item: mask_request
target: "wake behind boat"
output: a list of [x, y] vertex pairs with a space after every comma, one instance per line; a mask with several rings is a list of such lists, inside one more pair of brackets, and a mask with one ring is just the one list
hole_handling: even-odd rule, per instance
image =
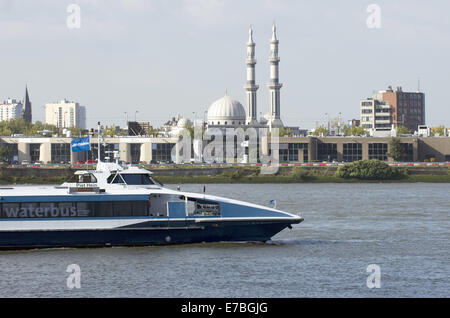
[[164, 187], [155, 180], [150, 171], [134, 167], [123, 167], [115, 163], [98, 162], [96, 170], [77, 171], [71, 180], [59, 186], [42, 186], [0, 188], [0, 248], [81, 247], [95, 246], [150, 245], [227, 241], [266, 241], [285, 228], [302, 221], [301, 217], [272, 208], [230, 199], [209, 195], [172, 190]]

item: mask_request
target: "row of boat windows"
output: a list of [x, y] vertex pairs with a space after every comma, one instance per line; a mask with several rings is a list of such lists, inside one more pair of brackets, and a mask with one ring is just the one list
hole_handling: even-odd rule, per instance
[[[38, 218], [93, 217], [119, 217], [142, 216], [146, 216], [150, 215], [149, 210], [149, 206], [147, 201], [116, 201], [114, 202], [52, 202], [30, 203], [2, 203], [0, 217], [3, 218]], [[165, 211], [157, 216], [166, 216]]]
[[[125, 183], [129, 185], [154, 185], [155, 181], [147, 174], [111, 174], [106, 181], [110, 184], [123, 184]], [[89, 173], [90, 174], [77, 175], [73, 176], [68, 182], [87, 183], [97, 183], [97, 179], [94, 175]]]
[[[89, 217], [135, 217], [144, 216], [167, 217], [167, 209], [164, 204], [162, 206], [151, 209], [148, 201], [119, 201], [107, 202], [104, 201], [100, 202], [59, 202], [13, 203], [4, 203], [0, 204], [0, 219], [17, 218], [66, 218]], [[193, 216], [220, 216], [220, 205], [216, 203], [210, 203], [189, 201], [187, 207], [187, 214]]]

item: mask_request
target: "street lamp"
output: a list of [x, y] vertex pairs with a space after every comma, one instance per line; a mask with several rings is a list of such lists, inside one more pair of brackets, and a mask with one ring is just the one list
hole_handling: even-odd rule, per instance
[[136, 118], [138, 111], [135, 111], [135, 123], [137, 120]]
[[337, 122], [338, 135], [340, 135], [341, 118], [341, 112], [339, 112], [338, 123]]

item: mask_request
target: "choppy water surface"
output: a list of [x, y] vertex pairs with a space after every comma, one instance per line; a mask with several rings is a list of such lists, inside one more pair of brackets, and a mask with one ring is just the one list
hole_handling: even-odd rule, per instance
[[[130, 247], [83, 249], [56, 249], [0, 252], [0, 297], [450, 297], [450, 195], [450, 184], [419, 184], [305, 184], [207, 185], [207, 193], [244, 200], [266, 205], [270, 199], [277, 199], [277, 208], [296, 213], [301, 212], [306, 221], [280, 233], [267, 243], [223, 243], [134, 248]], [[81, 288], [68, 289], [66, 282], [69, 275], [66, 271], [69, 264], [78, 264], [81, 270]], [[367, 279], [370, 274], [366, 270], [369, 264], [379, 265], [381, 288], [367, 288]], [[203, 192], [203, 185], [182, 185], [182, 190]]]

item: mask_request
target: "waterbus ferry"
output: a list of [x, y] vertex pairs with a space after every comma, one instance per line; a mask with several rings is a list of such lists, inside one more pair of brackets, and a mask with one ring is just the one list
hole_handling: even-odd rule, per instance
[[228, 241], [266, 241], [287, 227], [303, 221], [302, 217], [268, 207], [201, 193], [191, 193], [165, 188], [152, 177], [152, 172], [135, 167], [124, 167], [112, 162], [99, 162], [95, 170], [76, 171], [71, 180], [59, 186], [0, 187], [0, 249], [59, 247], [122, 246], [152, 245]]

